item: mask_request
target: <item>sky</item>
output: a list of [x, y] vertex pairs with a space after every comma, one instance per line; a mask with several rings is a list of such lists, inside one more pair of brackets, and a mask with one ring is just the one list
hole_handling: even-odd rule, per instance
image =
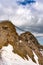
[[26, 31], [29, 31], [33, 33], [38, 40], [40, 44], [43, 44], [43, 0], [0, 0], [0, 20], [8, 20], [12, 21], [13, 24], [17, 26]]

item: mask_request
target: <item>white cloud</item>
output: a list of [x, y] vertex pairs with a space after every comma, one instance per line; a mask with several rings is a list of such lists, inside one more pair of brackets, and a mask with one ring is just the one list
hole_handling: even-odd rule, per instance
[[[32, 10], [26, 9], [28, 8], [23, 8], [19, 7], [16, 12], [16, 14], [14, 18], [11, 19], [15, 20], [13, 23], [18, 26], [24, 25], [28, 23], [30, 23], [31, 18], [33, 18], [31, 11]], [[15, 21], [16, 21], [16, 22], [15, 23]]]
[[34, 33], [33, 32], [34, 36], [39, 37], [43, 37], [43, 33]]
[[37, 2], [36, 2], [34, 6], [34, 8], [38, 10], [39, 11], [43, 11], [43, 3]]
[[[38, 14], [36, 12], [38, 11], [36, 11], [34, 12], [34, 10], [31, 10], [31, 8], [30, 8], [31, 6], [30, 5], [25, 6], [25, 8], [23, 8], [23, 6], [19, 6], [19, 5], [17, 5], [15, 6], [15, 5], [12, 5], [12, 7], [10, 6], [9, 7], [6, 6], [6, 7], [3, 6], [2, 10], [3, 10], [3, 15], [2, 16], [0, 16], [1, 18], [4, 17], [6, 19], [6, 17], [3, 16], [7, 16], [7, 19], [9, 17], [10, 19], [14, 21], [13, 23], [16, 25], [21, 26], [21, 25], [29, 25], [29, 26], [34, 26], [35, 25], [36, 26], [36, 25], [39, 25], [41, 23], [42, 24], [41, 22], [43, 21], [41, 21], [42, 18], [39, 19], [39, 17]], [[39, 10], [40, 9], [40, 10], [43, 9], [41, 6], [41, 5], [39, 6], [40, 3], [37, 2], [36, 4], [34, 4], [34, 6], [32, 6], [35, 9], [37, 10], [37, 9]], [[11, 19], [11, 17], [13, 18]], [[30, 6], [30, 7], [29, 6]], [[39, 8], [39, 9], [38, 8]], [[40, 8], [41, 8], [41, 9]], [[32, 12], [33, 11], [33, 12]], [[34, 12], [34, 13], [33, 12]], [[27, 24], [28, 23], [28, 24]]]
[[2, 8], [2, 4], [0, 2], [0, 8]]

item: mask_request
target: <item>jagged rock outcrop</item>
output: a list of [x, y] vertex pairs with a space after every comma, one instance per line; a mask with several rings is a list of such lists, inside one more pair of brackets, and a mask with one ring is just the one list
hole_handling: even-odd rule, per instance
[[36, 62], [34, 58], [33, 51], [35, 52], [38, 57], [39, 63], [42, 65], [43, 65], [43, 57], [39, 50], [40, 47], [41, 49], [40, 45], [35, 37], [29, 32], [22, 33], [20, 36], [17, 34], [15, 27], [15, 25], [14, 25], [9, 21], [5, 20], [7, 21], [4, 21], [0, 22], [0, 49], [4, 46], [8, 46], [6, 45], [11, 44], [13, 47], [13, 52], [19, 55], [24, 59], [26, 58], [28, 60], [27, 54], [36, 64]]

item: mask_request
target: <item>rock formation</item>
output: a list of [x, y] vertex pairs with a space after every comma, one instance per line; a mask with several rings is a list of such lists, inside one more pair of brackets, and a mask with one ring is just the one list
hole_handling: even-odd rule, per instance
[[43, 57], [41, 53], [40, 52], [41, 46], [42, 48], [43, 50], [43, 45], [42, 47], [38, 42], [38, 40], [33, 36], [35, 35], [33, 35], [29, 32], [21, 33], [23, 34], [19, 35], [18, 34], [16, 31], [15, 25], [12, 24], [11, 21], [9, 21], [5, 20], [5, 21], [0, 22], [0, 48], [1, 50], [3, 46], [8, 46], [6, 45], [11, 44], [13, 47], [13, 52], [19, 55], [24, 59], [26, 58], [28, 60], [27, 54], [36, 64], [35, 58], [34, 60], [33, 50], [35, 52], [38, 57], [39, 64], [43, 65]]

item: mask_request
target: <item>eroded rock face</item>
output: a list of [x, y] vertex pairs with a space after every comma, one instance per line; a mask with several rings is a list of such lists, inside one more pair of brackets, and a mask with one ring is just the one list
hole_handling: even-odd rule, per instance
[[28, 60], [27, 54], [34, 62], [36, 62], [34, 58], [33, 52], [31, 51], [34, 51], [38, 57], [39, 59], [39, 63], [42, 65], [43, 65], [43, 57], [40, 52], [39, 49], [40, 45], [35, 37], [29, 32], [22, 33], [20, 36], [17, 34], [15, 27], [10, 21], [2, 21], [0, 24], [0, 49], [4, 46], [8, 46], [6, 45], [11, 44], [13, 47], [13, 52], [18, 54], [19, 55], [24, 59], [25, 58]]

